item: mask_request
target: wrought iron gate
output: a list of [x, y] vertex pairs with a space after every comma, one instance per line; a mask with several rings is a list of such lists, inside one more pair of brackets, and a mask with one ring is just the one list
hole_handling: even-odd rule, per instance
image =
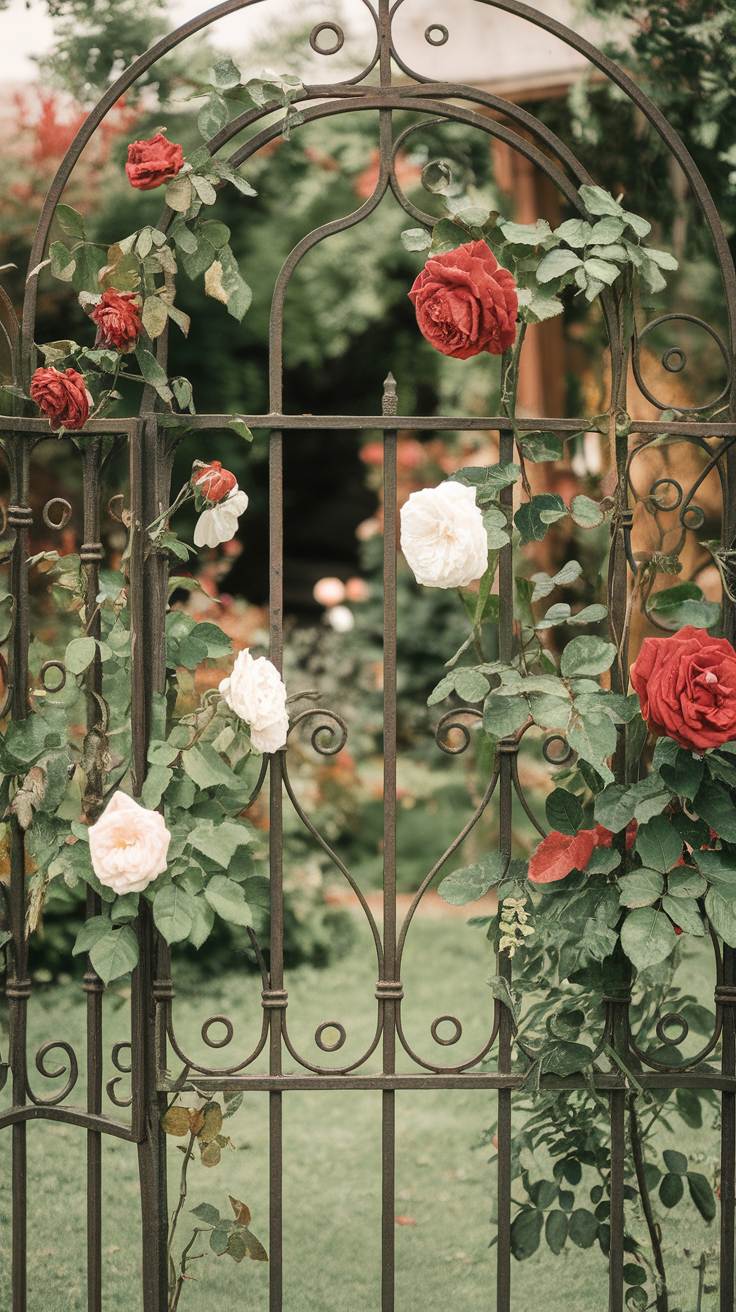
[[[88, 1305], [91, 1312], [101, 1307], [101, 1140], [108, 1133], [138, 1145], [143, 1232], [143, 1308], [160, 1312], [166, 1307], [166, 1152], [159, 1118], [177, 1081], [176, 1056], [204, 1090], [257, 1090], [268, 1096], [270, 1115], [270, 1307], [275, 1312], [282, 1307], [281, 1248], [282, 1098], [298, 1091], [376, 1089], [382, 1096], [383, 1255], [381, 1307], [387, 1312], [394, 1307], [394, 1229], [395, 1098], [403, 1090], [478, 1088], [496, 1092], [498, 1101], [498, 1188], [497, 1310], [511, 1309], [511, 1099], [524, 1077], [512, 1071], [513, 1024], [509, 1011], [496, 1001], [494, 1026], [480, 1052], [456, 1066], [411, 1048], [402, 1027], [401, 959], [415, 909], [430, 883], [479, 818], [496, 790], [500, 799], [501, 852], [511, 854], [511, 812], [519, 789], [515, 740], [502, 741], [482, 804], [424, 881], [402, 926], [396, 919], [396, 431], [489, 430], [500, 433], [500, 462], [513, 459], [513, 425], [507, 416], [399, 416], [401, 396], [389, 375], [380, 413], [363, 416], [282, 414], [282, 323], [288, 283], [300, 260], [319, 242], [364, 220], [390, 190], [409, 215], [430, 227], [435, 220], [408, 201], [397, 178], [392, 116], [398, 109], [464, 124], [507, 144], [545, 174], [573, 210], [585, 216], [577, 187], [592, 180], [566, 145], [525, 109], [474, 87], [433, 82], [407, 67], [392, 38], [392, 22], [403, 0], [362, 0], [375, 21], [376, 50], [366, 70], [349, 81], [306, 87], [304, 121], [370, 110], [379, 113], [380, 172], [373, 193], [355, 212], [305, 235], [286, 261], [276, 282], [271, 313], [269, 413], [243, 417], [250, 428], [270, 432], [270, 656], [279, 667], [283, 650], [283, 453], [306, 430], [383, 430], [384, 451], [385, 558], [384, 663], [384, 908], [382, 929], [350, 874], [335, 860], [360, 901], [374, 938], [377, 966], [375, 1033], [367, 1052], [348, 1066], [317, 1064], [296, 1050], [289, 1034], [283, 946], [281, 833], [284, 791], [317, 841], [328, 850], [297, 802], [289, 778], [287, 750], [269, 758], [271, 905], [270, 971], [263, 971], [263, 1029], [254, 1050], [219, 1068], [192, 1061], [177, 1043], [169, 949], [154, 929], [148, 904], [143, 901], [137, 929], [142, 952], [133, 977], [130, 1042], [131, 1119], [111, 1115], [103, 1086], [102, 983], [90, 966], [83, 981], [87, 997], [87, 1106], [73, 1104], [79, 1059], [67, 1043], [50, 1038], [34, 1057], [41, 1076], [53, 1075], [51, 1053], [63, 1051], [69, 1074], [63, 1090], [45, 1097], [34, 1091], [27, 1075], [26, 1017], [32, 991], [27, 969], [23, 831], [13, 818], [10, 899], [12, 942], [8, 980], [12, 1105], [0, 1118], [13, 1136], [13, 1312], [26, 1308], [26, 1139], [31, 1121], [52, 1118], [86, 1131], [88, 1182]], [[90, 614], [98, 593], [101, 560], [100, 468], [103, 436], [124, 438], [130, 452], [133, 770], [138, 794], [145, 778], [152, 694], [164, 690], [165, 657], [163, 643], [168, 564], [165, 555], [145, 553], [145, 528], [168, 503], [172, 456], [151, 387], [139, 418], [92, 420], [86, 430], [99, 439], [84, 449], [84, 518], [81, 556]], [[722, 1039], [721, 1073], [686, 1068], [662, 1069], [642, 1053], [644, 1088], [712, 1088], [722, 1096], [721, 1310], [734, 1308], [734, 1184], [736, 1173], [736, 969], [733, 949], [717, 947], [716, 1032], [706, 1052]], [[29, 482], [33, 447], [50, 433], [45, 419], [2, 417], [0, 429], [12, 481], [7, 523], [14, 537], [10, 583], [16, 607], [10, 649], [10, 704], [14, 721], [27, 717], [28, 641]], [[259, 0], [227, 0], [160, 41], [119, 78], [81, 127], [46, 198], [30, 260], [17, 374], [27, 384], [33, 368], [37, 281], [56, 207], [82, 150], [120, 96], [151, 66], [186, 37]], [[698, 200], [718, 257], [731, 332], [736, 314], [736, 278], [721, 224], [701, 176], [675, 133], [633, 80], [577, 34], [517, 0], [478, 0], [537, 25], [581, 53], [632, 100], [667, 144]], [[625, 623], [630, 521], [625, 425], [627, 340], [623, 309], [608, 292], [602, 300], [611, 347], [610, 431], [619, 464], [608, 588], [613, 625]], [[624, 1184], [626, 1077], [615, 1069], [594, 1079], [610, 1100], [611, 1164], [610, 1312], [623, 1309]], [[723, 417], [707, 426], [724, 482], [723, 542], [730, 547], [736, 538], [735, 423]], [[511, 546], [500, 553], [500, 660], [511, 658], [513, 577]], [[340, 751], [346, 732], [333, 711], [307, 711], [315, 746]], [[258, 108], [235, 117], [207, 145], [213, 155], [272, 111]], [[281, 134], [280, 122], [257, 131], [229, 157], [234, 167]], [[519, 430], [577, 431], [580, 421], [552, 416], [519, 421]], [[667, 424], [671, 434], [701, 442], [703, 428], [694, 409]], [[231, 1041], [232, 1022], [219, 1016], [205, 1023], [204, 1037], [213, 1049]], [[627, 1000], [613, 997], [607, 1003], [609, 1034], [627, 1034]], [[322, 23], [311, 34], [314, 51], [331, 54], [329, 28], [338, 48], [344, 36], [337, 24]], [[188, 418], [188, 428], [205, 433], [226, 427], [230, 415], [201, 414]], [[548, 1087], [584, 1087], [583, 1077], [545, 1077]], [[448, 40], [446, 26], [433, 22], [425, 34], [433, 46]], [[381, 1044], [382, 1074], [365, 1074], [362, 1067]], [[736, 638], [733, 604], [724, 596], [725, 634]], [[496, 1044], [497, 1072], [478, 1072], [478, 1063]], [[661, 420], [635, 424], [644, 440], [661, 431]], [[396, 1073], [397, 1050], [413, 1059], [412, 1074]], [[117, 1071], [128, 1071], [123, 1044], [112, 1052]], [[98, 667], [88, 679], [93, 727]], [[215, 1020], [225, 1026], [224, 1042], [207, 1038]], [[331, 1046], [317, 1032], [316, 1043], [324, 1052], [340, 1050], [344, 1036]], [[124, 1108], [113, 1079], [107, 1087], [107, 1099]], [[284, 1052], [302, 1073], [283, 1074]], [[510, 961], [501, 953], [498, 972], [510, 979]], [[88, 916], [99, 913], [97, 897], [88, 891]], [[438, 743], [455, 717], [452, 713], [440, 723]], [[164, 232], [173, 215], [165, 209], [158, 226]], [[452, 4], [437, 7], [451, 25]], [[161, 338], [159, 361], [165, 367], [165, 338]], [[614, 671], [614, 689], [626, 692]]]

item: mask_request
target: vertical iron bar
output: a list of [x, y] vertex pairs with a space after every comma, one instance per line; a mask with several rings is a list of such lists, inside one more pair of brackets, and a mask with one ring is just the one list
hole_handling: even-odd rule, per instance
[[[28, 587], [29, 529], [33, 523], [29, 502], [30, 458], [33, 440], [17, 434], [8, 450], [11, 485], [7, 524], [16, 531], [10, 571], [11, 592], [14, 599], [14, 619], [10, 653], [9, 679], [12, 687], [12, 720], [24, 720], [28, 713], [28, 674], [29, 600]], [[13, 1105], [24, 1106], [27, 1100], [27, 1005], [31, 990], [27, 966], [27, 946], [25, 920], [25, 856], [23, 832], [15, 815], [11, 817], [10, 880], [11, 971], [6, 987], [9, 1004], [10, 1045], [9, 1056], [12, 1072]], [[27, 1284], [27, 1179], [26, 1127], [21, 1121], [12, 1128], [12, 1184], [13, 1206], [12, 1257], [12, 1312], [26, 1312]]]
[[[102, 451], [102, 440], [95, 440], [85, 447], [83, 455], [83, 542], [80, 553], [85, 582], [85, 617], [87, 635], [99, 640], [101, 634], [101, 619], [97, 601], [99, 590], [99, 568], [103, 553], [100, 535], [99, 485]], [[101, 1248], [102, 1243], [101, 1156], [101, 1133], [90, 1129], [87, 1134], [87, 1312], [100, 1312], [102, 1295]], [[105, 987], [88, 957], [83, 986], [87, 996], [87, 1110], [98, 1115], [102, 1113], [102, 996]], [[89, 732], [99, 722], [101, 709], [96, 697], [102, 690], [102, 670], [98, 649], [85, 677], [88, 695], [87, 706], [87, 728]], [[101, 914], [100, 897], [89, 887], [86, 896], [86, 915], [88, 919]], [[96, 820], [102, 808], [101, 789], [99, 795], [89, 800], [88, 820]], [[94, 788], [99, 781], [90, 779], [87, 784]]]
[[[377, 990], [382, 1010], [383, 1040], [383, 1073], [389, 1075], [395, 1073], [396, 1017], [402, 989], [396, 978], [396, 797], [397, 732], [396, 683], [397, 600], [396, 593], [397, 539], [397, 430], [385, 430], [384, 436], [383, 483], [384, 537], [383, 709], [383, 967]], [[382, 1095], [382, 1312], [393, 1312], [395, 1291], [395, 1090], [384, 1088]], [[384, 415], [395, 415], [397, 411], [396, 383], [390, 372], [385, 381], [382, 409]]]
[[[270, 1074], [280, 1075], [282, 1071], [282, 1017], [287, 998], [284, 988], [283, 955], [283, 935], [282, 754], [276, 752], [270, 760], [270, 821], [269, 832], [270, 908], [271, 912], [269, 996], [263, 1000], [269, 1004]], [[269, 493], [270, 571], [270, 658], [281, 674], [283, 664], [283, 433], [272, 432], [270, 440]], [[282, 1095], [279, 1090], [269, 1093], [269, 1139], [270, 1227], [269, 1234], [270, 1312], [281, 1312], [283, 1301], [283, 1183], [282, 1171], [283, 1145]]]
[[[131, 554], [130, 558], [132, 771], [134, 795], [140, 796], [146, 771], [152, 693], [164, 691], [165, 653], [166, 558], [150, 553], [147, 526], [156, 517], [162, 498], [167, 505], [168, 491], [164, 484], [171, 465], [163, 458], [155, 415], [150, 415], [136, 425], [131, 437], [130, 460], [131, 500]], [[168, 1220], [165, 1137], [159, 1124], [166, 1097], [158, 1093], [156, 1007], [152, 982], [156, 973], [158, 939], [149, 902], [141, 898], [138, 917], [139, 960], [132, 977], [131, 1018], [133, 1110], [132, 1122], [138, 1143], [139, 1174], [141, 1199], [143, 1312], [166, 1312], [168, 1275], [166, 1255]]]
[[[720, 1269], [720, 1312], [733, 1312], [735, 1291], [734, 1268], [734, 1226], [736, 1218], [735, 1195], [736, 1165], [736, 1093], [722, 1092], [721, 1131], [721, 1161], [720, 1198], [721, 1216]], [[736, 950], [723, 943], [723, 995], [722, 1074], [733, 1076], [736, 1072], [736, 1032], [734, 1010], [736, 998]]]
[[623, 1312], [624, 1210], [625, 1124], [625, 1106], [626, 1094], [624, 1089], [610, 1093], [611, 1154], [610, 1199], [609, 1300], [609, 1312]]
[[[511, 1216], [511, 1090], [498, 1090], [497, 1244], [497, 1312], [510, 1312], [511, 1253], [510, 1238]], [[513, 649], [513, 555], [510, 543], [501, 549], [499, 556], [499, 660], [510, 662]], [[511, 751], [501, 751], [499, 763], [500, 853], [506, 858], [510, 857], [512, 842], [512, 802], [513, 792], [512, 769], [513, 756]], [[512, 1019], [508, 1009], [501, 1006], [498, 1042], [498, 1073], [509, 1073], [511, 1069]], [[514, 451], [514, 435], [508, 432], [500, 434], [499, 463], [504, 464], [512, 462]], [[498, 975], [511, 981], [511, 961], [506, 951], [498, 954]], [[510, 513], [513, 503], [513, 490], [510, 486], [500, 493], [500, 502]], [[504, 376], [510, 365], [507, 352], [503, 361]]]

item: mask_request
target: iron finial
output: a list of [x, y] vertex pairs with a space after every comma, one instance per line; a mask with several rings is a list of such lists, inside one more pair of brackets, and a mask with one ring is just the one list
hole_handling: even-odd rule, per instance
[[384, 388], [382, 402], [382, 414], [386, 416], [393, 416], [397, 414], [397, 405], [396, 382], [391, 372], [389, 372], [384, 382]]

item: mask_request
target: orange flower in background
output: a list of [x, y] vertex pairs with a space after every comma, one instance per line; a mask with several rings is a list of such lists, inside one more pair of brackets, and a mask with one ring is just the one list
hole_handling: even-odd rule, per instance
[[53, 428], [65, 428], [69, 430], [79, 430], [84, 426], [89, 416], [91, 398], [86, 389], [84, 379], [76, 370], [69, 368], [62, 372], [52, 367], [36, 369], [31, 381], [30, 390], [31, 397], [41, 410]]
[[484, 241], [471, 241], [454, 250], [428, 259], [424, 269], [418, 276], [409, 294], [415, 308], [420, 331], [435, 349], [454, 358], [466, 359], [485, 351], [500, 355], [515, 342], [516, 334], [517, 297], [515, 280], [510, 271], [501, 267]]
[[139, 190], [155, 189], [178, 174], [183, 165], [184, 159], [181, 145], [169, 142], [159, 131], [151, 140], [132, 142], [128, 147], [128, 161], [125, 168], [130, 185]]
[[97, 324], [97, 334], [94, 347], [112, 347], [122, 353], [128, 353], [134, 350], [142, 333], [142, 323], [140, 315], [140, 298], [133, 292], [120, 292], [114, 289], [105, 291], [100, 302], [92, 312], [90, 317]]
[[639, 698], [642, 714], [650, 731], [659, 736], [668, 736], [687, 749], [700, 754], [725, 742], [736, 740], [736, 653], [727, 640], [710, 637], [706, 630], [687, 625], [669, 638], [646, 638], [631, 671], [631, 682]]

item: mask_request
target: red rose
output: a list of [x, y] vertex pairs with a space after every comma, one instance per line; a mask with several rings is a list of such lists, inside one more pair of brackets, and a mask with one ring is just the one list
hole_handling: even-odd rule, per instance
[[101, 300], [90, 316], [97, 326], [96, 346], [112, 347], [122, 353], [127, 353], [135, 349], [142, 331], [142, 324], [139, 311], [139, 299], [134, 292], [119, 292], [113, 288], [104, 292]]
[[160, 131], [151, 140], [134, 142], [128, 145], [128, 161], [125, 167], [127, 176], [132, 187], [141, 190], [155, 189], [178, 174], [183, 164], [183, 154], [181, 145], [168, 142]]
[[[528, 877], [533, 882], [543, 883], [561, 880], [574, 869], [583, 870], [589, 861], [595, 848], [612, 846], [613, 833], [599, 824], [593, 830], [580, 830], [575, 836], [553, 831], [543, 839], [530, 859]], [[629, 851], [636, 840], [637, 821], [632, 821], [626, 828], [626, 846]]]
[[211, 503], [218, 503], [238, 485], [235, 477], [230, 471], [223, 469], [219, 461], [213, 461], [201, 468], [199, 472], [193, 477], [192, 482], [195, 489]]
[[49, 420], [52, 427], [76, 430], [82, 429], [89, 416], [90, 400], [83, 377], [74, 369], [69, 368], [62, 372], [52, 367], [36, 369], [31, 381], [30, 390], [31, 397]]
[[486, 351], [499, 356], [515, 342], [516, 332], [517, 297], [514, 276], [500, 265], [485, 242], [473, 240], [452, 251], [428, 259], [424, 269], [418, 276], [409, 294], [416, 310], [418, 327], [430, 344], [445, 355], [465, 359]]
[[687, 749], [700, 754], [725, 742], [736, 739], [736, 654], [728, 641], [710, 637], [706, 630], [687, 626], [666, 639], [646, 638], [631, 672], [631, 681], [640, 701], [642, 713], [650, 731], [659, 736], [668, 736]]

